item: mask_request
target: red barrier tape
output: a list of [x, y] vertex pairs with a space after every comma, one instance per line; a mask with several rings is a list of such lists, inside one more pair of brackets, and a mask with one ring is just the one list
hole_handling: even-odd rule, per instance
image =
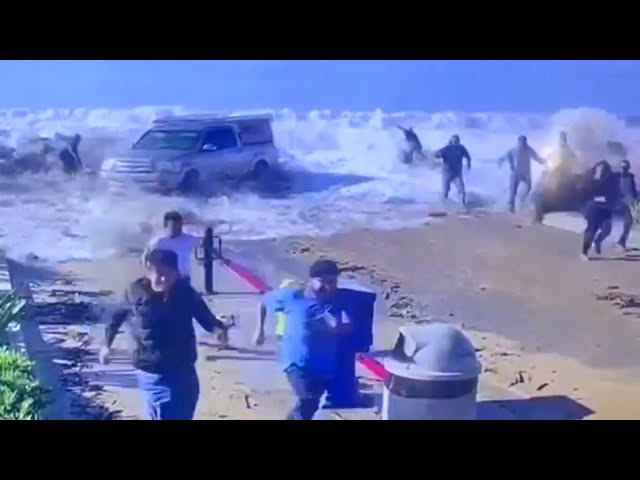
[[[265, 293], [273, 289], [262, 279], [245, 267], [227, 259], [225, 262], [225, 266], [232, 272], [247, 283], [256, 290], [261, 293]], [[357, 362], [379, 380], [383, 382], [386, 377], [386, 372], [383, 365], [378, 361], [362, 353], [357, 356]]]

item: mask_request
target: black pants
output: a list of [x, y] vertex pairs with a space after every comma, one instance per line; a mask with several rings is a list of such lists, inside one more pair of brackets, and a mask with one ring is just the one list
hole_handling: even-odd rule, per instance
[[358, 402], [358, 382], [356, 372], [356, 352], [346, 344], [338, 349], [338, 370], [333, 378], [327, 383], [327, 392], [326, 403], [334, 408], [352, 408], [356, 406]]
[[623, 247], [626, 248], [627, 241], [634, 223], [634, 219], [632, 213], [631, 206], [630, 202], [625, 201], [621, 201], [615, 208], [615, 213], [622, 215], [623, 225], [623, 229], [620, 237], [618, 241], [618, 244]]
[[599, 202], [591, 201], [587, 206], [585, 210], [585, 218], [587, 222], [587, 226], [584, 232], [582, 253], [586, 255], [590, 252], [591, 246], [595, 244], [596, 252], [600, 254], [602, 242], [610, 235], [612, 228], [612, 216], [613, 212], [611, 206]]
[[296, 366], [291, 366], [285, 372], [288, 381], [297, 399], [296, 403], [287, 416], [287, 420], [312, 420], [319, 407], [321, 399], [327, 389], [330, 382], [328, 378], [316, 375], [310, 372], [303, 370]]
[[450, 192], [451, 184], [454, 184], [461, 198], [462, 203], [465, 207], [467, 205], [466, 198], [466, 190], [462, 172], [462, 170], [458, 171], [454, 170], [444, 167], [442, 171], [442, 196], [443, 200], [447, 200]]
[[512, 172], [510, 176], [509, 187], [509, 193], [508, 206], [511, 213], [515, 212], [515, 201], [519, 188], [520, 183], [524, 183], [524, 190], [521, 196], [521, 202], [525, 202], [531, 190], [532, 186], [531, 175], [523, 175], [516, 172]]

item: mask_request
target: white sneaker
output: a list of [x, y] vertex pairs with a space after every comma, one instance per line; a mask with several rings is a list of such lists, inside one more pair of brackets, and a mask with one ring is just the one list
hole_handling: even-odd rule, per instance
[[590, 259], [588, 255], [582, 254], [581, 253], [580, 258], [581, 260], [585, 262], [588, 262]]

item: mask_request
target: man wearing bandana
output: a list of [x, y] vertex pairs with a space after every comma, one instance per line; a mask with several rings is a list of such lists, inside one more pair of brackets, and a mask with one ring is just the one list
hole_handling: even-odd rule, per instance
[[[316, 261], [310, 268], [310, 279], [304, 289], [288, 288], [280, 289], [270, 292], [263, 297], [262, 306], [271, 316], [279, 312], [286, 314], [287, 320], [284, 329], [280, 351], [281, 365], [297, 401], [287, 417], [290, 420], [311, 420], [319, 408], [321, 399], [338, 374], [339, 366], [339, 349], [342, 339], [351, 333], [352, 324], [349, 317], [336, 299], [339, 268], [335, 262], [325, 259]], [[255, 342], [260, 345], [264, 339], [264, 315], [261, 315]]]

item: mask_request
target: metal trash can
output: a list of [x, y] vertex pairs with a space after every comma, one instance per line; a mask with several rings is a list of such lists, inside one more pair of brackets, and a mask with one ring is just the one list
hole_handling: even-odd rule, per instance
[[474, 346], [466, 336], [457, 328], [446, 324], [433, 324], [424, 326], [405, 326], [400, 328], [400, 334], [391, 356], [384, 360], [384, 365], [387, 375], [383, 392], [383, 403], [382, 420], [471, 420], [476, 418], [477, 406], [477, 386], [482, 367], [476, 356]]

